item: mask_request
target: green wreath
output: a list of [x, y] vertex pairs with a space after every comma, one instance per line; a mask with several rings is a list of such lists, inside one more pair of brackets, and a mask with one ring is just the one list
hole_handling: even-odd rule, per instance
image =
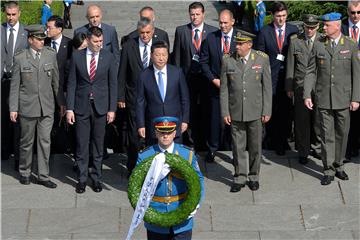
[[[162, 227], [169, 227], [177, 225], [185, 221], [188, 217], [196, 208], [200, 200], [201, 194], [200, 181], [196, 172], [190, 164], [180, 156], [174, 154], [166, 153], [166, 163], [170, 166], [171, 170], [180, 174], [184, 179], [187, 185], [187, 195], [185, 199], [176, 210], [164, 213], [160, 212], [149, 206], [144, 216], [144, 221]], [[141, 162], [133, 171], [129, 179], [128, 193], [128, 197], [133, 208], [135, 209], [142, 187], [144, 181], [153, 159], [158, 154], [154, 154]]]

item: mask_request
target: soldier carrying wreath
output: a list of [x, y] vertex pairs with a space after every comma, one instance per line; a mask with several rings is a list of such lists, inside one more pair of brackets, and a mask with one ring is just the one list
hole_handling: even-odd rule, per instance
[[[144, 218], [145, 224], [147, 231], [147, 239], [152, 240], [172, 239], [177, 240], [188, 240], [192, 238], [193, 217], [199, 207], [199, 203], [204, 196], [204, 181], [203, 176], [198, 166], [197, 157], [192, 149], [180, 144], [174, 143], [174, 139], [176, 135], [176, 126], [179, 120], [174, 117], [158, 117], [153, 120], [158, 144], [149, 147], [140, 153], [137, 161], [137, 165], [129, 179], [129, 187], [128, 192], [130, 201], [135, 210], [133, 222], [139, 219], [136, 214], [146, 211]], [[163, 157], [162, 164], [159, 170], [154, 170], [162, 174], [156, 187], [156, 177], [149, 176], [155, 161], [158, 157]], [[148, 196], [150, 204], [148, 209], [137, 210], [145, 205], [140, 201]], [[145, 189], [155, 181], [153, 193]]]

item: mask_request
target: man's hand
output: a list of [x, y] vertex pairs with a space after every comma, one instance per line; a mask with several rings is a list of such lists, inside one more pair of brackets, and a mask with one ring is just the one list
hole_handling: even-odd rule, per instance
[[115, 119], [115, 112], [108, 112], [107, 115], [107, 122], [108, 124], [112, 123]]
[[350, 106], [350, 110], [352, 111], [356, 111], [359, 107], [359, 102], [351, 102]]
[[267, 123], [270, 119], [272, 117], [268, 116], [265, 115], [261, 117], [262, 124], [263, 123]]
[[73, 125], [75, 122], [75, 116], [73, 111], [69, 111], [66, 113], [66, 117], [68, 124]]
[[126, 106], [125, 102], [122, 102], [121, 101], [117, 102], [118, 109], [119, 108], [125, 108]]
[[213, 79], [212, 82], [217, 88], [220, 88], [220, 79]]
[[287, 95], [290, 99], [291, 98], [294, 96], [294, 92], [292, 91], [287, 91]]
[[223, 119], [224, 123], [227, 125], [231, 125], [231, 117], [229, 116], [225, 116]]
[[145, 138], [145, 128], [139, 128], [138, 131], [139, 136], [143, 138]]
[[17, 122], [18, 112], [10, 112], [10, 120], [13, 122]]
[[181, 127], [181, 133], [183, 133], [187, 130], [188, 126], [188, 124], [184, 122], [182, 122]]
[[313, 104], [311, 98], [306, 98], [304, 101], [305, 106], [309, 109], [312, 110], [313, 110]]

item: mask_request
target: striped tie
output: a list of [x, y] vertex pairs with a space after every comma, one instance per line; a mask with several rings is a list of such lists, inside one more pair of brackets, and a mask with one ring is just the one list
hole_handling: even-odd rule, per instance
[[147, 68], [148, 64], [148, 55], [147, 46], [149, 45], [145, 44], [144, 47], [143, 55], [143, 59], [142, 64], [143, 62], [143, 67], [144, 69]]
[[95, 77], [96, 71], [96, 65], [95, 54], [93, 53], [91, 58], [90, 65], [90, 81], [93, 81]]

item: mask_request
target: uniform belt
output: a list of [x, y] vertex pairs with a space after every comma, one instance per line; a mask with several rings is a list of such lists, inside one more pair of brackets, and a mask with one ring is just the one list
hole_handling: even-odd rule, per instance
[[182, 194], [171, 196], [153, 196], [152, 201], [166, 203], [170, 203], [179, 201], [185, 198], [186, 198], [187, 194], [188, 193], [182, 193]]

